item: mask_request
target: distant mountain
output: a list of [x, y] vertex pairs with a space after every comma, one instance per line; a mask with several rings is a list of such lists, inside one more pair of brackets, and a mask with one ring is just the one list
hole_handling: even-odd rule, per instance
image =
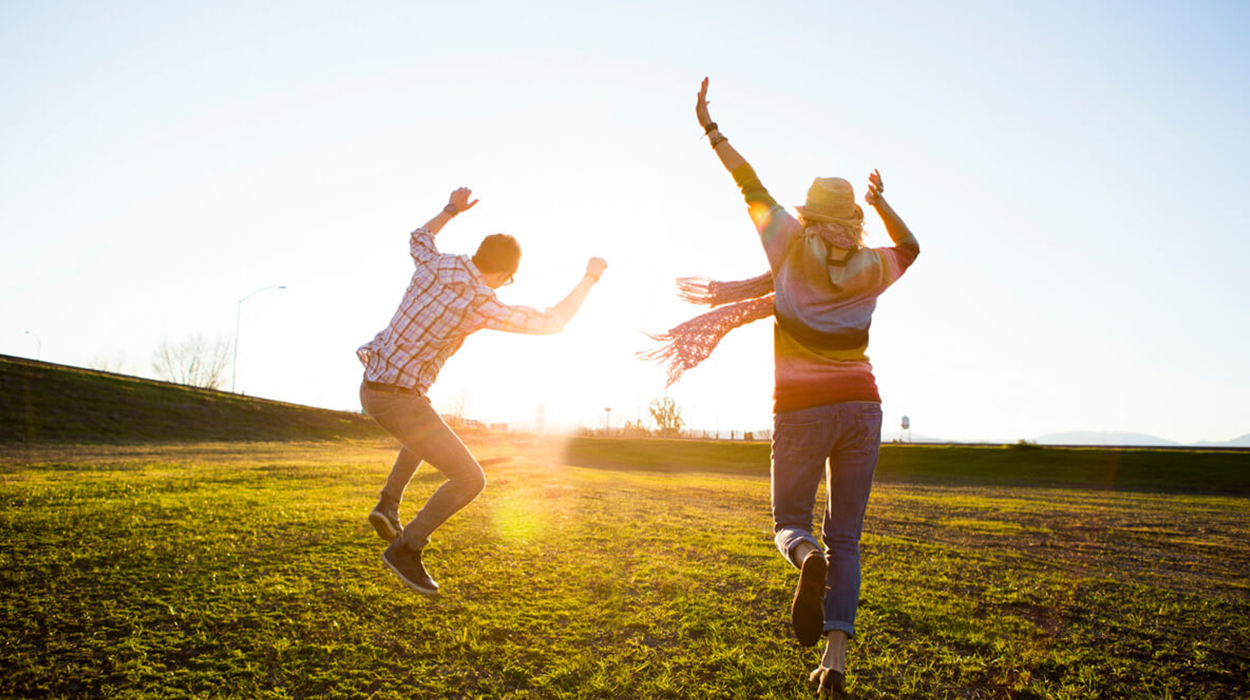
[[1219, 442], [1203, 441], [1194, 444], [1198, 446], [1221, 447], [1250, 447], [1250, 433], [1241, 436], [1228, 441]]
[[1098, 445], [1121, 446], [1175, 446], [1181, 444], [1174, 441], [1147, 434], [1123, 432], [1071, 431], [1060, 433], [1052, 433], [1037, 437], [1034, 441], [1039, 444], [1064, 445]]

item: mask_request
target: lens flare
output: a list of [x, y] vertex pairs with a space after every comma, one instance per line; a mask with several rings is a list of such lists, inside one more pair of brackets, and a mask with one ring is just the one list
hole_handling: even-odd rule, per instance
[[495, 529], [501, 539], [514, 543], [532, 541], [541, 537], [547, 527], [547, 514], [543, 506], [543, 500], [540, 494], [528, 492], [509, 493], [497, 501], [493, 510], [493, 521]]

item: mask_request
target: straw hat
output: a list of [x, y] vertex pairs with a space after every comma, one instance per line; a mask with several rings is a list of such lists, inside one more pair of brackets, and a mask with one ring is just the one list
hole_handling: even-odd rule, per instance
[[863, 218], [862, 209], [856, 204], [853, 188], [850, 182], [842, 178], [816, 178], [809, 189], [805, 205], [796, 207], [805, 219], [814, 222], [826, 222], [850, 225], [859, 223]]

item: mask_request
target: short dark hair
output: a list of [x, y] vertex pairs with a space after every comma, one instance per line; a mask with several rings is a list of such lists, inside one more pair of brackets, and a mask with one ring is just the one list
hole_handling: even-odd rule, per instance
[[499, 233], [490, 235], [483, 239], [477, 251], [472, 257], [472, 261], [479, 270], [484, 273], [493, 273], [502, 272], [513, 274], [518, 270], [521, 251], [519, 244], [513, 236]]

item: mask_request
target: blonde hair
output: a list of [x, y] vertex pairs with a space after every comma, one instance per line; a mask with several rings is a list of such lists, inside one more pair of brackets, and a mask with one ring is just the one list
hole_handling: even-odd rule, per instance
[[845, 220], [841, 223], [821, 221], [808, 221], [800, 214], [799, 221], [804, 226], [804, 236], [819, 236], [828, 243], [837, 247], [853, 249], [863, 246], [864, 231], [862, 217], [857, 220]]

